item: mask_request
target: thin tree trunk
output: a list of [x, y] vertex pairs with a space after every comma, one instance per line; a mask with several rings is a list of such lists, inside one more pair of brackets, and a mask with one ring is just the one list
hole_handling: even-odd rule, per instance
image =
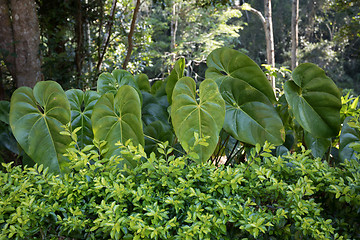
[[[264, 0], [264, 6], [265, 24], [266, 28], [265, 29], [266, 41], [267, 57], [268, 63], [271, 67], [275, 67], [275, 58], [274, 43], [273, 32], [272, 19], [272, 15], [271, 0]], [[275, 79], [274, 77], [270, 77], [271, 84], [274, 90], [275, 86]]]
[[102, 37], [101, 39], [102, 35], [103, 22], [104, 16], [104, 2], [101, 0], [99, 0], [100, 12], [100, 16], [98, 30], [98, 34], [97, 43], [98, 47], [97, 52], [98, 62], [100, 61], [101, 55]]
[[[267, 64], [271, 66], [271, 67], [275, 67], [275, 62], [274, 43], [272, 21], [271, 0], [264, 0], [264, 12], [265, 17], [263, 16], [261, 12], [253, 8], [248, 4], [244, 4], [241, 6], [234, 6], [233, 8], [242, 10], [249, 11], [257, 15], [262, 23], [264, 28], [266, 44], [267, 60]], [[275, 89], [275, 79], [274, 77], [270, 77], [269, 81], [270, 81], [272, 88]]]
[[15, 60], [16, 64], [16, 73], [17, 87], [24, 86], [33, 87], [37, 81], [40, 81], [42, 77], [41, 70], [41, 65], [39, 45], [40, 43], [40, 32], [36, 9], [35, 0], [11, 0], [11, 4], [12, 22], [16, 56]]
[[13, 39], [13, 33], [9, 7], [7, 0], [0, 0], [0, 50], [1, 50], [0, 54], [1, 54], [10, 73], [13, 77], [16, 83], [16, 72], [15, 51], [15, 47]]
[[172, 61], [175, 62], [176, 58], [175, 50], [176, 46], [176, 38], [178, 23], [177, 6], [177, 4], [175, 3], [173, 3], [172, 10], [171, 31], [171, 42], [170, 49], [172, 56]]
[[299, 9], [299, 0], [293, 0], [292, 5], [292, 21], [291, 25], [292, 31], [292, 41], [291, 60], [291, 69], [294, 70], [298, 64], [297, 58], [298, 46], [298, 29]]
[[107, 48], [109, 44], [112, 31], [112, 28], [114, 20], [116, 9], [117, 0], [113, 0], [111, 9], [110, 14], [110, 19], [107, 23], [105, 35], [104, 40], [101, 47], [101, 52], [100, 56], [98, 60], [97, 68], [97, 72], [99, 72], [100, 69], [102, 64], [103, 59], [106, 53]]
[[136, 3], [136, 5], [134, 11], [132, 20], [131, 25], [130, 31], [128, 35], [128, 45], [127, 54], [124, 61], [123, 65], [123, 69], [125, 69], [126, 70], [128, 62], [129, 62], [133, 48], [133, 37], [136, 25], [136, 21], [137, 15], [139, 11], [140, 5], [140, 0], [137, 0]]
[[[92, 40], [90, 28], [90, 24], [89, 19], [87, 19], [85, 25], [85, 42], [87, 43], [86, 46], [86, 53], [88, 59], [90, 59], [86, 62], [88, 62], [88, 67], [87, 65], [88, 72], [91, 72], [93, 68], [93, 62], [91, 60], [91, 48]], [[85, 0], [85, 4], [88, 5], [88, 0]], [[89, 83], [89, 79], [86, 80], [87, 84]]]

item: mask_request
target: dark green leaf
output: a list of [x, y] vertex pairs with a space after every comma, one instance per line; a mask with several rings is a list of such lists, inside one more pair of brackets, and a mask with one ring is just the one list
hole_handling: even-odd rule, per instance
[[244, 54], [235, 50], [225, 47], [214, 50], [207, 58], [207, 62], [208, 68], [206, 72], [206, 78], [215, 80], [219, 87], [220, 87], [223, 81], [229, 78], [233, 79], [234, 78], [240, 79], [248, 84], [263, 94], [273, 103], [275, 102], [275, 98], [273, 90], [268, 80], [263, 72], [257, 64], [247, 56]]
[[143, 91], [150, 92], [151, 90], [148, 76], [145, 74], [139, 74], [135, 76], [135, 81], [140, 90]]
[[91, 117], [94, 106], [100, 96], [99, 94], [93, 91], [88, 91], [84, 92], [78, 89], [72, 89], [65, 92], [69, 100], [71, 109], [71, 125], [73, 130], [81, 126], [81, 129], [77, 132], [78, 138], [78, 143], [82, 148], [86, 145], [91, 145], [93, 140], [93, 134], [91, 121]]
[[295, 118], [304, 129], [313, 135], [318, 138], [325, 138], [337, 136], [340, 128], [340, 111], [341, 107], [340, 92], [332, 80], [326, 76], [322, 69], [313, 64], [306, 63], [298, 66], [293, 72], [293, 81], [286, 82], [284, 87], [286, 98], [294, 114]]
[[263, 144], [268, 141], [276, 145], [280, 145], [284, 142], [285, 132], [281, 119], [272, 104], [266, 96], [250, 85], [246, 82], [236, 78], [229, 77], [224, 79], [221, 85], [220, 91], [226, 103], [226, 114], [224, 126], [225, 130], [238, 140], [246, 143], [254, 145], [257, 143]]
[[331, 142], [331, 138], [317, 138], [313, 136], [309, 133], [305, 131], [304, 132], [305, 143], [308, 149], [311, 149], [312, 153], [313, 156], [315, 157], [322, 158], [331, 145], [332, 141]]
[[168, 122], [169, 116], [167, 109], [168, 107], [167, 97], [166, 96], [156, 97], [146, 92], [142, 92], [143, 96], [142, 115], [142, 119], [145, 125], [147, 125], [151, 123], [152, 122], [159, 120], [163, 122]]

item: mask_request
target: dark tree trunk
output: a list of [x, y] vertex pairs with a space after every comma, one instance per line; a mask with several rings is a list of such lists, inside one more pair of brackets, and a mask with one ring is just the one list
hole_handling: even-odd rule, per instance
[[42, 79], [40, 55], [39, 45], [40, 43], [40, 33], [38, 20], [37, 16], [35, 0], [11, 0], [12, 25], [13, 33], [13, 39], [15, 43], [15, 47], [16, 59], [15, 57], [16, 72], [15, 76], [17, 87], [24, 86], [33, 87], [36, 83]]
[[15, 51], [15, 47], [13, 37], [13, 33], [10, 12], [9, 5], [7, 0], [0, 0], [0, 50], [0, 54], [4, 60], [8, 70], [13, 77], [16, 82], [16, 72]]

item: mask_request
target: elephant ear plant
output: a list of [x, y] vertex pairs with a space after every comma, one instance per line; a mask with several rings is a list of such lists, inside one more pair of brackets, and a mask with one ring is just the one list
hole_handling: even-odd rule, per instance
[[285, 96], [291, 112], [297, 122], [302, 128], [304, 132], [304, 142], [309, 150], [310, 148], [314, 157], [323, 157], [326, 152], [328, 152], [328, 158], [331, 152], [327, 150], [332, 146], [332, 138], [338, 136], [340, 129], [341, 122], [340, 118], [341, 100], [341, 93], [333, 81], [328, 77], [322, 69], [315, 65], [310, 63], [305, 63], [299, 65], [292, 73], [292, 80], [285, 82], [284, 87]]
[[[98, 141], [105, 140], [106, 142], [105, 148], [109, 148], [104, 157], [110, 157], [114, 155], [120, 155], [120, 149], [115, 144], [119, 141], [124, 144], [127, 140], [131, 139], [135, 146], [139, 144], [144, 145], [144, 140], [141, 117], [141, 105], [139, 96], [137, 92], [132, 86], [124, 85], [117, 91], [116, 95], [110, 92], [101, 96], [96, 104], [95, 104], [91, 119], [93, 126], [94, 138]], [[126, 161], [128, 166], [133, 166], [136, 164], [130, 160]]]
[[77, 133], [78, 137], [78, 144], [80, 148], [82, 148], [93, 143], [93, 134], [91, 118], [94, 106], [100, 96], [97, 92], [93, 91], [88, 91], [84, 92], [78, 89], [73, 89], [66, 91], [66, 94], [70, 103], [71, 111], [71, 123], [72, 129], [76, 129], [76, 128], [80, 127], [80, 129]]
[[310, 63], [300, 64], [293, 72], [292, 75], [293, 80], [286, 82], [284, 87], [286, 99], [290, 106], [296, 119], [302, 127], [313, 135], [318, 138], [327, 138], [337, 136], [340, 129], [341, 94], [334, 82], [330, 78], [326, 76], [324, 71], [315, 65]]
[[[225, 114], [225, 103], [218, 90], [216, 83], [212, 80], [205, 80], [200, 85], [199, 92], [199, 96], [197, 96], [196, 85], [194, 79], [187, 77], [179, 79], [173, 90], [172, 96], [171, 117], [175, 132], [181, 144], [186, 152], [190, 151], [189, 146], [197, 145], [193, 151], [198, 155], [198, 161], [201, 162], [207, 161], [214, 151], [218, 142], [219, 133], [223, 125]], [[206, 141], [206, 145], [196, 144], [197, 140], [204, 137], [209, 137]]]
[[219, 88], [226, 105], [226, 113], [223, 129], [238, 141], [253, 145], [257, 143], [264, 144], [266, 140], [276, 145], [281, 145], [284, 141], [285, 133], [282, 121], [279, 115], [273, 105], [276, 100], [271, 86], [264, 73], [257, 64], [244, 54], [232, 49], [224, 47], [215, 50], [208, 56], [207, 61], [208, 68], [206, 72], [206, 78], [215, 80]]
[[50, 81], [43, 81], [36, 84], [33, 90], [27, 87], [19, 87], [13, 94], [11, 100], [9, 120], [12, 131], [17, 141], [28, 155], [37, 163], [42, 164], [50, 169], [49, 171], [58, 173], [67, 171], [67, 160], [63, 155], [66, 151], [67, 147], [71, 141], [70, 136], [61, 135], [62, 127], [70, 122], [70, 105], [65, 93], [58, 83]]
[[[63, 124], [78, 132], [77, 144], [81, 148], [92, 144], [93, 139], [97, 142], [103, 141], [100, 151], [106, 159], [121, 155], [121, 151], [115, 144], [119, 142], [124, 145], [130, 139], [134, 145], [144, 147], [148, 154], [156, 150], [159, 141], [167, 141], [172, 145], [179, 143], [188, 155], [199, 163], [206, 161], [214, 156], [214, 152], [234, 156], [248, 146], [262, 145], [267, 141], [279, 146], [285, 142], [285, 129], [283, 121], [275, 107], [277, 102], [272, 88], [264, 73], [257, 64], [244, 54], [230, 48], [220, 48], [213, 51], [207, 58], [206, 80], [197, 85], [192, 78], [184, 77], [185, 59], [180, 59], [176, 62], [173, 70], [166, 80], [157, 82], [150, 86], [147, 76], [141, 73], [134, 78], [130, 73], [124, 70], [115, 70], [111, 73], [101, 73], [97, 83], [97, 93], [92, 91], [70, 90], [65, 93], [59, 84], [50, 81], [40, 82], [32, 89], [24, 87], [17, 89], [12, 96], [10, 110], [10, 125], [16, 139], [23, 149], [36, 163], [43, 164], [53, 172], [61, 173], [67, 171], [67, 160], [63, 155], [71, 141], [69, 136], [60, 134]], [[331, 79], [326, 76], [323, 70], [312, 64], [302, 64], [293, 71], [293, 80], [285, 82], [285, 97], [281, 98], [281, 105], [286, 106], [279, 113], [292, 121], [293, 117], [307, 133], [305, 139], [308, 146], [315, 149], [314, 153], [319, 156], [323, 155], [331, 142], [331, 137], [337, 136], [340, 126], [339, 112], [341, 105], [339, 91]], [[134, 167], [139, 163], [124, 156], [127, 167]], [[227, 140], [219, 139], [220, 131]], [[226, 144], [231, 145], [231, 151]], [[289, 105], [292, 115], [288, 110]]]

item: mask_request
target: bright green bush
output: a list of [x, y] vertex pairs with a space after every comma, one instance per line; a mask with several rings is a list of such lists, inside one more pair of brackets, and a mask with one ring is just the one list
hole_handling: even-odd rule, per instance
[[158, 151], [164, 153], [161, 158], [156, 158], [154, 153], [147, 157], [142, 148], [137, 148], [131, 145], [121, 146], [121, 152], [124, 157], [130, 157], [142, 163], [133, 169], [116, 167], [122, 160], [119, 156], [90, 163], [99, 156], [91, 147], [78, 151], [74, 148], [69, 150], [68, 155], [71, 160], [72, 172], [59, 177], [48, 173], [48, 169], [43, 169], [42, 165], [23, 169], [4, 164], [6, 171], [0, 173], [0, 239], [58, 239], [65, 236], [74, 239], [251, 239], [360, 239], [360, 165], [358, 161], [347, 161], [339, 167], [334, 168], [318, 159], [312, 159], [309, 151], [281, 157], [273, 157], [270, 153], [272, 146], [265, 146], [262, 151], [259, 145], [252, 150], [248, 162], [231, 167], [219, 167], [206, 163], [201, 164], [189, 163], [185, 157], [176, 158], [170, 154], [172, 149], [160, 143]]

